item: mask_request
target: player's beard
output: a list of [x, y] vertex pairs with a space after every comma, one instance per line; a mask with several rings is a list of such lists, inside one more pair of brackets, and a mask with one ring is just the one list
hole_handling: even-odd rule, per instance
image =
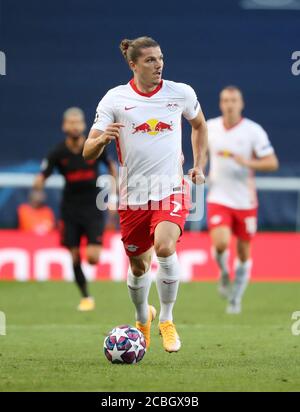
[[142, 83], [145, 85], [148, 85], [148, 88], [151, 84], [154, 87], [158, 86], [161, 82], [162, 78], [162, 74], [161, 76], [156, 76], [152, 74], [154, 73], [148, 73], [143, 76], [141, 76]]
[[155, 76], [153, 80], [153, 85], [157, 86], [161, 83], [162, 77], [163, 76]]

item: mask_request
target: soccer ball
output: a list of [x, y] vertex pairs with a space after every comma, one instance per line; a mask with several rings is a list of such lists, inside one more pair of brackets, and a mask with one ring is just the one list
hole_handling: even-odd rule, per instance
[[111, 363], [126, 364], [133, 364], [138, 362], [142, 360], [145, 354], [146, 350], [146, 344], [144, 336], [139, 330], [129, 325], [123, 325], [116, 327], [110, 331], [108, 335], [104, 340], [104, 353], [106, 357]]

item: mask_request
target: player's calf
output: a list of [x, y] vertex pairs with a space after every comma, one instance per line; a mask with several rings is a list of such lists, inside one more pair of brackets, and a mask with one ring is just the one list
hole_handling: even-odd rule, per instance
[[230, 293], [230, 285], [229, 268], [228, 264], [229, 252], [227, 248], [223, 249], [225, 250], [220, 251], [220, 249], [214, 249], [213, 254], [216, 261], [220, 269], [218, 287], [218, 291], [221, 297], [224, 298], [228, 298]]
[[241, 312], [241, 301], [249, 282], [251, 271], [252, 262], [249, 260], [242, 262], [238, 259], [236, 262], [235, 274], [235, 278], [230, 295], [229, 300], [229, 304], [227, 308], [227, 313], [231, 313], [236, 314]]

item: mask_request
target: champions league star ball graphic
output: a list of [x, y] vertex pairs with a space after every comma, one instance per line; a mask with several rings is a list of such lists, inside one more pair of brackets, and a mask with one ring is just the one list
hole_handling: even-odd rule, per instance
[[127, 325], [124, 325], [116, 327], [110, 331], [108, 335], [104, 340], [104, 353], [106, 357], [111, 363], [118, 364], [133, 364], [138, 362], [142, 360], [145, 354], [146, 350], [146, 344], [144, 336], [139, 330], [131, 326]]

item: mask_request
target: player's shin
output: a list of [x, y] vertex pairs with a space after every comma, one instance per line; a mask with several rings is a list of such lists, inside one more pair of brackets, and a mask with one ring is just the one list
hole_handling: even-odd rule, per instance
[[156, 283], [159, 296], [161, 309], [159, 319], [160, 322], [173, 321], [173, 309], [177, 296], [178, 289], [179, 285], [180, 269], [178, 258], [176, 252], [171, 255], [167, 257], [157, 257], [159, 265], [159, 269], [157, 274]]
[[237, 304], [240, 304], [243, 296], [248, 285], [251, 274], [252, 261], [250, 259], [244, 262], [243, 262], [239, 260], [236, 261], [235, 268], [235, 280], [233, 285], [232, 292], [230, 297], [230, 301]]
[[144, 325], [147, 321], [149, 316], [149, 312], [148, 297], [151, 285], [151, 281], [150, 270], [145, 273], [141, 276], [134, 276], [129, 266], [128, 272], [127, 283], [129, 295], [136, 309], [136, 320]]
[[214, 250], [214, 256], [219, 267], [221, 271], [221, 276], [224, 277], [228, 276], [229, 272], [228, 263], [229, 254], [229, 250], [227, 249], [221, 252]]
[[81, 263], [79, 262], [77, 262], [73, 264], [73, 267], [75, 279], [77, 285], [83, 298], [85, 298], [89, 297], [89, 295], [87, 286], [87, 282], [81, 267]]
[[220, 269], [220, 272], [218, 288], [219, 293], [223, 298], [227, 298], [229, 294], [230, 283], [229, 272], [228, 262], [229, 256], [229, 250], [227, 249], [223, 250], [225, 251], [220, 252], [214, 248], [213, 253], [214, 257]]

